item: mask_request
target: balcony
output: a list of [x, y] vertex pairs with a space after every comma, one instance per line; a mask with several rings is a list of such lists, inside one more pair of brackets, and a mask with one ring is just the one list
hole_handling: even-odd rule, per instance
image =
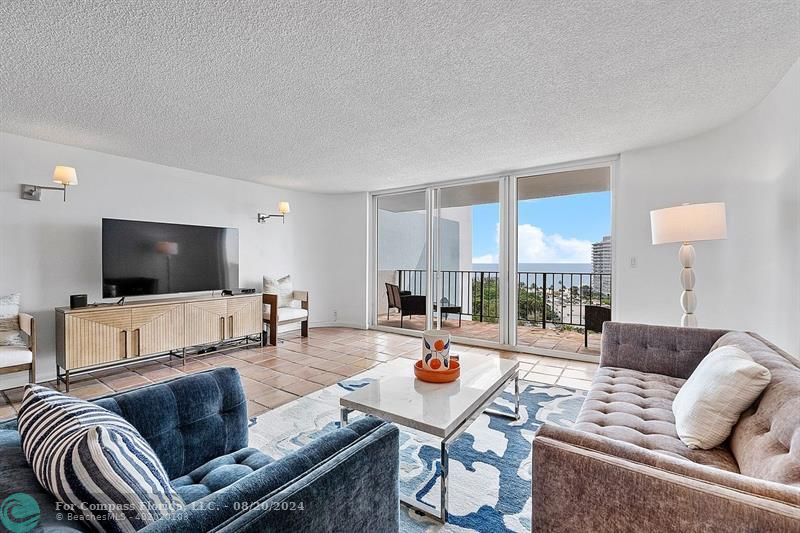
[[[517, 345], [566, 352], [599, 355], [601, 334], [590, 331], [584, 340], [587, 306], [601, 306], [611, 309], [611, 274], [601, 274], [574, 272], [518, 272], [517, 277]], [[457, 336], [499, 341], [499, 308], [498, 273], [494, 271], [459, 271], [441, 272], [442, 297], [439, 303], [442, 307], [442, 328]], [[406, 296], [416, 296], [416, 308], [409, 311], [420, 314], [408, 315], [409, 308], [404, 311], [402, 321], [399, 309], [392, 309], [387, 313], [389, 298], [386, 294], [379, 301], [378, 325], [423, 331], [425, 327], [424, 296], [427, 285], [426, 271], [420, 270], [396, 270], [389, 277], [399, 288], [403, 300], [409, 302]]]

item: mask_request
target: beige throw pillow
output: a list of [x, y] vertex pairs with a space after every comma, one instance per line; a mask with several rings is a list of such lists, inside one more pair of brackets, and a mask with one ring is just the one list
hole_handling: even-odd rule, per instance
[[263, 276], [263, 292], [267, 294], [274, 294], [278, 296], [278, 307], [290, 307], [293, 300], [293, 290], [291, 276], [288, 275], [281, 278], [277, 279], [266, 276]]
[[770, 382], [771, 375], [768, 369], [758, 364], [744, 351], [734, 346], [724, 346], [714, 350], [704, 358], [681, 388], [673, 401], [672, 409], [675, 417], [677, 435], [690, 449], [710, 449], [720, 445], [727, 439], [742, 413], [751, 406]]

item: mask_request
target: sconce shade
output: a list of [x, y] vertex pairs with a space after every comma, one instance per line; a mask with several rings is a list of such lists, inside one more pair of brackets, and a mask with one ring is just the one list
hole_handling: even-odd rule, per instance
[[690, 204], [651, 211], [651, 227], [652, 245], [679, 242], [690, 242], [708, 240], [727, 239], [727, 232], [725, 203], [721, 202], [716, 203]]
[[65, 186], [70, 185], [77, 185], [78, 181], [77, 178], [76, 169], [72, 167], [62, 166], [56, 166], [53, 173], [53, 182], [61, 184]]
[[160, 241], [156, 243], [155, 248], [156, 252], [160, 254], [173, 256], [178, 254], [178, 243], [169, 241]]
[[280, 214], [284, 215], [290, 213], [290, 207], [289, 202], [284, 201], [280, 201], [278, 205], [278, 209]]

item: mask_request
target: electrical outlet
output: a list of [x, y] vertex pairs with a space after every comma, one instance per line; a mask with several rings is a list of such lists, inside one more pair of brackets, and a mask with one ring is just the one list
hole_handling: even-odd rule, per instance
[[631, 256], [630, 259], [630, 267], [633, 268], [637, 268], [637, 257], [635, 256]]
[[338, 321], [338, 313], [335, 309], [333, 312], [333, 321], [336, 322]]

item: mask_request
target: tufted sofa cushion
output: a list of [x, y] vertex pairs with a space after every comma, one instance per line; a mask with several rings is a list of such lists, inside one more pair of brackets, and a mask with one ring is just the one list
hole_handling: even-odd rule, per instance
[[252, 448], [244, 448], [233, 453], [218, 457], [187, 474], [171, 481], [171, 483], [187, 504], [195, 501], [228, 486], [258, 469], [271, 463], [272, 458], [256, 449]]
[[768, 368], [772, 377], [770, 383], [752, 407], [741, 416], [730, 437], [730, 446], [742, 474], [800, 488], [800, 361], [752, 334], [741, 332], [731, 332], [718, 340], [714, 347], [735, 346], [743, 350], [759, 364]]
[[178, 478], [209, 462], [213, 458], [229, 454], [248, 445], [246, 399], [237, 370], [233, 368], [219, 368], [213, 370], [142, 388], [98, 400], [96, 403], [120, 415], [132, 424], [148, 442], [162, 463], [170, 479]]
[[603, 324], [601, 366], [618, 367], [679, 378], [688, 379], [696, 366], [710, 351], [712, 346], [727, 331], [721, 330], [659, 326], [613, 322], [607, 322]]
[[595, 434], [636, 445], [659, 453], [686, 459], [699, 464], [716, 467], [727, 471], [738, 472], [737, 462], [729, 450], [720, 447], [709, 450], [691, 450], [681, 441], [676, 433], [672, 402], [685, 379], [627, 369], [606, 366], [599, 369], [575, 425], [575, 429]]

